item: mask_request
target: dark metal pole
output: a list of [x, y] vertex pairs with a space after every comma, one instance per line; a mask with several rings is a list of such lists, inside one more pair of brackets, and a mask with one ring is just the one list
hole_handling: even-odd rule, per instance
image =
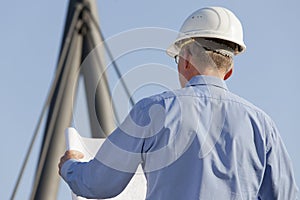
[[80, 64], [81, 44], [80, 37], [74, 37], [74, 41], [71, 46], [72, 49], [66, 63], [65, 70], [62, 75], [60, 83], [56, 91], [55, 96], [52, 100], [48, 116], [47, 125], [45, 132], [44, 139], [40, 156], [39, 164], [36, 176], [37, 180], [36, 181], [36, 191], [34, 188], [32, 195], [32, 199], [55, 199], [58, 189], [58, 184], [60, 179], [57, 172], [57, 165], [59, 158], [63, 153], [65, 148], [64, 135], [64, 130], [71, 125], [72, 111], [75, 94], [77, 88], [78, 70]]
[[[100, 137], [104, 138], [112, 132], [115, 127], [115, 124], [113, 120], [113, 106], [111, 96], [109, 90], [106, 74], [105, 64], [104, 59], [104, 52], [103, 39], [99, 32], [97, 28], [90, 17], [93, 16], [95, 20], [99, 18], [96, 7], [96, 0], [86, 0], [87, 9], [83, 10], [83, 18], [86, 23], [86, 28], [84, 38], [84, 44], [83, 53], [84, 61], [82, 64], [82, 73], [84, 77], [86, 94], [90, 120], [91, 131], [93, 137]], [[99, 21], [97, 20], [97, 24]]]
[[78, 82], [80, 74], [84, 76], [92, 133], [92, 137], [104, 137], [110, 133], [114, 127], [112, 105], [107, 80], [104, 69], [104, 52], [97, 50], [91, 58], [80, 68], [82, 61], [102, 40], [101, 36], [93, 24], [86, 15], [98, 18], [97, 9], [95, 0], [70, 0], [67, 17], [57, 70], [58, 78], [55, 82], [55, 87], [49, 108], [42, 146], [34, 184], [31, 195], [31, 199], [38, 200], [52, 200], [57, 198], [57, 193], [60, 179], [57, 166], [60, 157], [63, 153], [65, 148], [64, 135], [64, 131], [71, 123]]
[[77, 82], [79, 74], [79, 68], [81, 61], [82, 39], [75, 28], [71, 38], [64, 38], [66, 39], [70, 39], [70, 46], [63, 61], [63, 64], [57, 86], [55, 89], [53, 97], [51, 100], [48, 115], [39, 161], [34, 184], [31, 195], [31, 199], [47, 199], [51, 200], [56, 199], [60, 178], [57, 172], [57, 165], [59, 158], [63, 153], [65, 148], [64, 141], [64, 130], [71, 124], [73, 103], [77, 86]]

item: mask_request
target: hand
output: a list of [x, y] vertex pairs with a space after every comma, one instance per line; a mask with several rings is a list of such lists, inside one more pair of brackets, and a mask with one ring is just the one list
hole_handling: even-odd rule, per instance
[[83, 158], [84, 157], [83, 153], [80, 152], [75, 150], [69, 150], [67, 151], [66, 151], [64, 155], [60, 158], [60, 163], [58, 164], [59, 170], [59, 174], [61, 174], [61, 168], [66, 161], [70, 159], [74, 159], [78, 160]]

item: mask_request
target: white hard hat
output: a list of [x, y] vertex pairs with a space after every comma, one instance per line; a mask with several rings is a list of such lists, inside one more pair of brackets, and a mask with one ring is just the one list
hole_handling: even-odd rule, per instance
[[193, 13], [186, 19], [181, 28], [178, 36], [174, 43], [167, 49], [167, 54], [173, 57], [179, 54], [181, 41], [185, 40], [189, 38], [204, 38], [219, 39], [235, 44], [234, 54], [236, 55], [242, 52], [246, 49], [243, 39], [243, 31], [242, 26], [238, 18], [229, 10], [225, 8], [219, 7], [208, 7], [197, 10]]

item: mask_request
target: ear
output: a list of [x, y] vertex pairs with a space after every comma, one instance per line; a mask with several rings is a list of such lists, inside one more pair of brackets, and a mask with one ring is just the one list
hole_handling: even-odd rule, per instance
[[233, 67], [225, 74], [224, 79], [225, 80], [226, 80], [232, 75], [233, 71]]
[[192, 67], [191, 58], [190, 54], [187, 54], [185, 58], [183, 58], [184, 62], [184, 69], [190, 69]]

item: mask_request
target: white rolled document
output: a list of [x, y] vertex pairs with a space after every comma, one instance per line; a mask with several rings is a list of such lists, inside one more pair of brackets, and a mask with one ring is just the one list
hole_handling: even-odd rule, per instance
[[[75, 128], [67, 128], [65, 132], [66, 146], [68, 150], [76, 150], [81, 152], [84, 154], [84, 158], [79, 161], [88, 161], [94, 158], [94, 157], [105, 140], [106, 139], [94, 138], [89, 138], [81, 137]], [[141, 166], [139, 166], [135, 174], [127, 186], [122, 193], [115, 197], [109, 200], [141, 200], [145, 199], [146, 195], [146, 180], [142, 170]], [[72, 200], [84, 200], [85, 198], [75, 195], [72, 191]]]

